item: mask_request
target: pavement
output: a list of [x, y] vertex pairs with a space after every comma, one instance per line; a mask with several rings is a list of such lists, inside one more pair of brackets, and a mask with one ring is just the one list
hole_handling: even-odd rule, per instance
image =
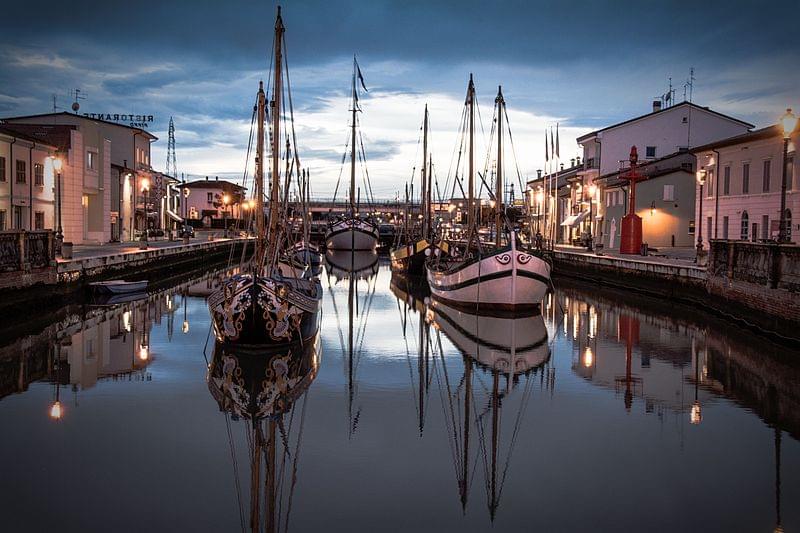
[[660, 264], [680, 266], [702, 266], [695, 263], [696, 254], [696, 249], [693, 247], [666, 247], [655, 250], [651, 250], [648, 256], [621, 254], [615, 250], [596, 250], [592, 252], [587, 251], [585, 247], [566, 245], [555, 245], [555, 251], [564, 252], [601, 257], [610, 257], [628, 260], [632, 260]]
[[[130, 254], [139, 253], [145, 251], [140, 249], [140, 242], [120, 242], [91, 245], [73, 245], [72, 259], [83, 259], [125, 254]], [[152, 238], [148, 241], [148, 246], [147, 250], [159, 249], [176, 248], [185, 246], [182, 239], [176, 239], [172, 241], [163, 237], [156, 240]], [[222, 237], [223, 230], [213, 232], [205, 231], [198, 231], [195, 237], [190, 240], [190, 245], [208, 242], [211, 236], [215, 242], [230, 240]], [[59, 263], [69, 262], [70, 259], [57, 258]]]

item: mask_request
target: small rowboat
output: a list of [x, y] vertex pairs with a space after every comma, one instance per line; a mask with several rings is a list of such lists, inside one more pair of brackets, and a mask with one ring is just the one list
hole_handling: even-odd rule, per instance
[[110, 281], [94, 282], [89, 284], [92, 290], [98, 293], [109, 294], [127, 294], [144, 292], [147, 289], [148, 281], [134, 281], [130, 282], [122, 280], [108, 280]]

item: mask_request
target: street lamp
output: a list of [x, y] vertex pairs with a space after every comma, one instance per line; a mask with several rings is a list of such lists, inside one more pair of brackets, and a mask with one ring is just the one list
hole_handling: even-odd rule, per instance
[[593, 183], [588, 186], [589, 198], [589, 234], [587, 250], [591, 252], [593, 249], [593, 205], [596, 192], [597, 188], [595, 184]]
[[788, 146], [791, 135], [797, 127], [798, 123], [797, 117], [792, 112], [791, 108], [787, 108], [786, 112], [781, 118], [781, 124], [783, 132], [782, 171], [781, 199], [780, 212], [780, 228], [778, 242], [787, 244], [790, 240], [790, 228], [787, 227], [786, 206], [787, 176], [787, 162]]
[[706, 170], [701, 168], [697, 170], [696, 177], [697, 182], [699, 185], [699, 209], [696, 218], [695, 224], [697, 231], [698, 238], [697, 238], [695, 262], [699, 262], [704, 250], [702, 235], [702, 231], [703, 223], [702, 225], [703, 213], [702, 207], [703, 197], [703, 190], [707, 174]]
[[61, 211], [61, 172], [63, 161], [57, 157], [51, 157], [52, 168], [53, 168], [56, 174], [56, 181], [55, 185], [56, 191], [57, 230], [55, 237], [55, 252], [61, 255], [63, 239], [63, 233]]
[[141, 243], [140, 244], [140, 249], [145, 250], [148, 248], [148, 230], [149, 222], [148, 203], [149, 197], [150, 183], [148, 178], [143, 178], [141, 182], [141, 187], [143, 195], [144, 203], [144, 230]]
[[228, 194], [224, 194], [222, 198], [223, 208], [223, 217], [224, 233], [224, 237], [227, 238], [228, 236], [227, 213], [228, 206], [230, 202], [230, 197]]

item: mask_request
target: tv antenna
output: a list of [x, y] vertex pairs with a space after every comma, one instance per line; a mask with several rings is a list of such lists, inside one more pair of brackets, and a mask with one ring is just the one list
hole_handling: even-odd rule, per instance
[[81, 89], [76, 88], [70, 93], [73, 98], [73, 102], [71, 106], [73, 112], [77, 113], [80, 108], [79, 100], [87, 99], [87, 95], [81, 95]]
[[688, 102], [692, 103], [693, 89], [693, 84], [695, 80], [694, 71], [694, 67], [690, 67], [690, 74], [688, 79], [684, 85], [684, 101], [687, 101], [687, 90], [688, 88]]

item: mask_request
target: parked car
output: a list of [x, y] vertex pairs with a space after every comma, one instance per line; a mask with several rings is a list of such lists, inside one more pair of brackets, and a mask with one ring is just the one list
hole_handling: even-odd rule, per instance
[[194, 227], [193, 227], [189, 225], [184, 225], [180, 230], [178, 235], [182, 238], [194, 238], [195, 236], [195, 232]]

